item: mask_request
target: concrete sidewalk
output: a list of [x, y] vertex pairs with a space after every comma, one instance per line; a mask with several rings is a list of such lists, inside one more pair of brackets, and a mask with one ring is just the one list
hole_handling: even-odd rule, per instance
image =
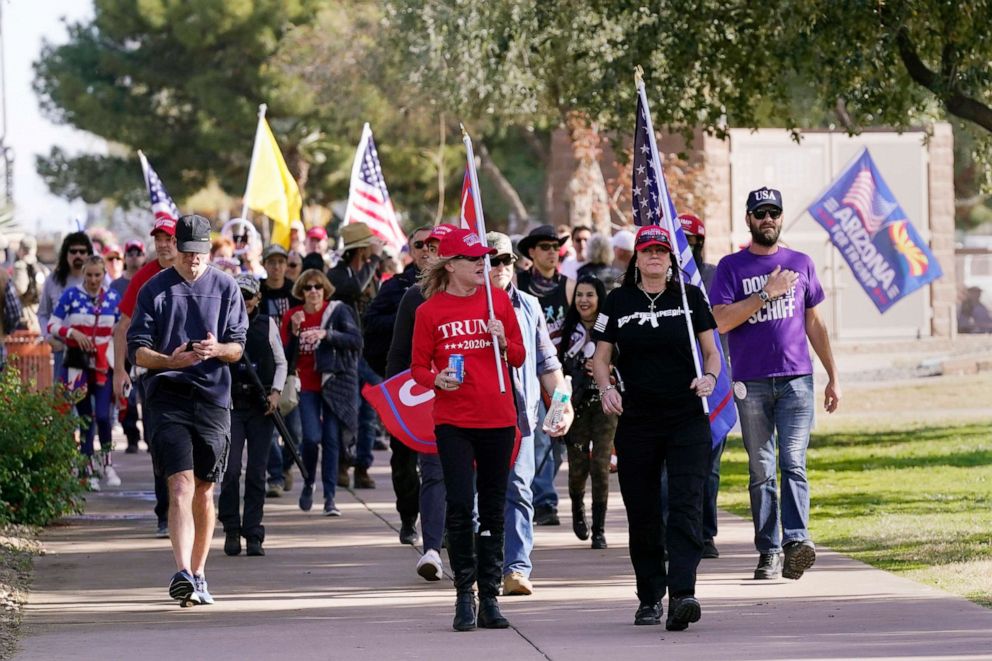
[[876, 570], [821, 547], [816, 566], [800, 581], [751, 581], [755, 559], [750, 522], [726, 515], [720, 521], [721, 559], [702, 561], [697, 594], [703, 604], [703, 619], [685, 632], [669, 633], [662, 626], [634, 627], [632, 622], [637, 603], [626, 544], [625, 519], [615, 480], [607, 526], [608, 551], [593, 551], [573, 536], [566, 516], [560, 528], [538, 528], [534, 557], [534, 596], [500, 598], [513, 627], [505, 631], [452, 632], [454, 592], [449, 580], [428, 584], [413, 572], [420, 550], [397, 543], [398, 524], [388, 472], [388, 453], [376, 452], [376, 490], [338, 493], [339, 519], [323, 518], [317, 505], [309, 514], [297, 509], [298, 484], [290, 495], [266, 501], [266, 557], [224, 556], [219, 524], [207, 573], [216, 606], [181, 609], [167, 597], [167, 583], [174, 571], [169, 541], [156, 539], [149, 455], [115, 453], [115, 461], [125, 483], [121, 490], [90, 495], [86, 514], [44, 531], [45, 556], [38, 558], [17, 659], [274, 659], [298, 661], [309, 659], [575, 659], [980, 659], [992, 658], [992, 612], [955, 596]]

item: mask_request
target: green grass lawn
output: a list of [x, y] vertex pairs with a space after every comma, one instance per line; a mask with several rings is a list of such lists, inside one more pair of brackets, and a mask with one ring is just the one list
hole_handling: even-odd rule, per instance
[[[984, 606], [992, 607], [992, 424], [891, 431], [839, 432], [812, 435], [808, 461], [812, 506], [810, 526], [814, 541], [870, 564], [961, 595]], [[749, 518], [747, 460], [739, 437], [732, 437], [723, 458], [720, 507]]]

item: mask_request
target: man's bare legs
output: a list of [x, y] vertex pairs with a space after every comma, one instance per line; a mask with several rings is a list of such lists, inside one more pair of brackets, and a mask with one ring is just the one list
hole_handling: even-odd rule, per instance
[[204, 576], [205, 566], [215, 526], [216, 516], [215, 505], [213, 495], [215, 483], [194, 478], [195, 482], [195, 488], [192, 503], [192, 513], [195, 531], [195, 535], [192, 550], [192, 564], [191, 568], [194, 575]]
[[186, 569], [195, 575], [203, 573], [215, 525], [216, 515], [213, 497], [214, 483], [195, 478], [192, 471], [183, 471], [172, 475], [168, 479], [170, 498], [169, 520], [170, 536], [177, 570]]

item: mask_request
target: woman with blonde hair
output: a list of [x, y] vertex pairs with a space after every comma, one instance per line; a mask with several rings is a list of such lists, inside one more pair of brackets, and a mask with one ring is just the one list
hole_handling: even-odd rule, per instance
[[[437, 446], [446, 488], [446, 519], [449, 561], [453, 571], [457, 597], [453, 628], [458, 631], [486, 628], [506, 628], [510, 625], [500, 612], [496, 598], [502, 579], [505, 497], [517, 422], [517, 414], [508, 366], [520, 367], [525, 360], [525, 350], [516, 315], [506, 291], [492, 289], [492, 317], [487, 306], [485, 257], [495, 252], [483, 244], [475, 233], [457, 228], [440, 238], [437, 260], [425, 268], [420, 281], [426, 301], [417, 309], [413, 339], [411, 370], [416, 383], [435, 392], [433, 413]], [[473, 512], [477, 489], [479, 524], [477, 535], [473, 530]], [[478, 615], [472, 588], [477, 581], [479, 592]], [[501, 371], [505, 388], [501, 393], [497, 368]], [[498, 367], [493, 345], [495, 340], [499, 355]]]
[[318, 453], [322, 452], [321, 473], [325, 516], [341, 516], [335, 504], [336, 481], [343, 434], [357, 432], [357, 405], [358, 395], [357, 360], [362, 348], [362, 338], [349, 307], [338, 301], [330, 301], [335, 289], [321, 270], [311, 269], [303, 272], [294, 284], [293, 295], [305, 303], [287, 310], [282, 322], [282, 338], [287, 347], [287, 356], [295, 356], [295, 364], [300, 383], [299, 404], [303, 433], [301, 454], [308, 474], [299, 499], [300, 510], [309, 511], [312, 507]]

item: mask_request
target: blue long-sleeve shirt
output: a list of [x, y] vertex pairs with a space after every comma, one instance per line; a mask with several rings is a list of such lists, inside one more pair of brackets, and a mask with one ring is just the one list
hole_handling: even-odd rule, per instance
[[[134, 363], [138, 348], [147, 347], [161, 354], [170, 355], [176, 348], [189, 342], [206, 339], [208, 331], [221, 343], [238, 343], [243, 347], [246, 340], [248, 318], [242, 295], [233, 277], [215, 268], [210, 268], [194, 282], [188, 282], [172, 267], [152, 277], [139, 292], [134, 316], [127, 335], [129, 357]], [[226, 363], [215, 357], [180, 370], [150, 370], [144, 378], [146, 397], [153, 398], [157, 386], [162, 378], [196, 387], [196, 395], [215, 405], [230, 409], [231, 374]]]

